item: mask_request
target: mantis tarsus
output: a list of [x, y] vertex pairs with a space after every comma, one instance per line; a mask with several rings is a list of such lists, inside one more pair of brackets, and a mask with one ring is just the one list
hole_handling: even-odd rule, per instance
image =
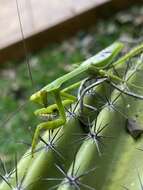
[[[35, 111], [35, 115], [39, 116], [46, 115], [51, 115], [56, 111], [58, 111], [59, 115], [59, 117], [55, 119], [49, 121], [43, 122], [38, 125], [34, 134], [33, 140], [32, 143], [32, 155], [33, 155], [40, 133], [42, 129], [48, 130], [57, 128], [65, 124], [66, 122], [66, 115], [64, 107], [72, 104], [76, 102], [78, 98], [68, 93], [69, 90], [75, 89], [80, 86], [80, 85], [82, 81], [81, 80], [67, 87], [64, 87], [65, 84], [66, 86], [66, 82], [71, 80], [80, 75], [86, 74], [88, 77], [92, 76], [92, 78], [95, 77], [106, 78], [113, 81], [113, 83], [120, 82], [125, 82], [124, 80], [110, 72], [109, 68], [112, 68], [112, 65], [116, 65], [124, 63], [132, 57], [142, 52], [143, 48], [143, 44], [140, 45], [133, 49], [128, 53], [119, 59], [117, 61], [113, 62], [114, 58], [120, 53], [124, 45], [120, 42], [115, 42], [97, 54], [83, 62], [79, 67], [67, 74], [55, 80], [51, 83], [47, 85], [40, 90], [33, 94], [30, 98], [30, 100], [37, 103], [42, 105], [44, 108], [39, 109]], [[49, 96], [53, 96], [55, 100], [55, 104], [49, 105], [47, 99]], [[135, 94], [132, 94], [139, 98], [139, 99], [143, 99], [143, 96], [139, 96]]]

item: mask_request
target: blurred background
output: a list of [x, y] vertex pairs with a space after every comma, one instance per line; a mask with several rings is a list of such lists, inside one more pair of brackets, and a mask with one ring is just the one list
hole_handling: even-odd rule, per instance
[[[33, 113], [37, 106], [29, 102], [29, 97], [35, 90], [39, 89], [63, 74], [72, 70], [75, 63], [80, 63], [80, 62], [96, 53], [103, 48], [116, 40], [121, 40], [127, 43], [127, 47], [131, 46], [142, 41], [143, 31], [143, 1], [127, 1], [121, 2], [117, 0], [110, 1], [106, 0], [40, 0], [1, 0], [0, 4], [0, 76], [0, 158], [10, 163], [16, 151], [19, 156], [30, 146], [32, 135], [36, 126], [39, 122]], [[30, 67], [30, 71], [32, 75], [33, 85], [28, 71], [27, 62], [29, 62]]]

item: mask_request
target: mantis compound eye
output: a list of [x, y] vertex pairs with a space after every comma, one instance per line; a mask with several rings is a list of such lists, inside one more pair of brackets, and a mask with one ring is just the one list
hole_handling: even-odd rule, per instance
[[30, 101], [40, 104], [45, 107], [47, 106], [47, 92], [45, 91], [39, 91], [37, 92], [32, 95], [31, 94]]

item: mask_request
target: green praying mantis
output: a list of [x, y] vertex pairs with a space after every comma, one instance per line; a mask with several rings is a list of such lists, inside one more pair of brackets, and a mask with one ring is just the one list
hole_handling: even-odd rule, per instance
[[[69, 91], [70, 91], [79, 87], [82, 82], [81, 78], [78, 82], [74, 82], [72, 85], [66, 86], [68, 81], [71, 81], [80, 75], [81, 76], [85, 77], [86, 74], [88, 77], [101, 78], [99, 79], [105, 78], [114, 82], [114, 83], [118, 82], [126, 82], [118, 76], [115, 75], [111, 72], [110, 72], [109, 68], [113, 68], [111, 67], [119, 64], [119, 65], [124, 63], [132, 57], [142, 52], [143, 50], [143, 44], [140, 45], [131, 50], [131, 51], [116, 61], [114, 63], [113, 61], [118, 54], [120, 53], [124, 46], [125, 45], [121, 42], [115, 42], [109, 46], [92, 57], [81, 63], [77, 68], [70, 72], [60, 77], [44, 87], [35, 93], [30, 97], [30, 101], [32, 101], [42, 105], [44, 107], [43, 108], [36, 110], [35, 113], [36, 116], [41, 116], [41, 117], [53, 115], [53, 117], [50, 117], [45, 121], [39, 124], [36, 128], [32, 142], [32, 146], [31, 150], [32, 152], [32, 156], [33, 156], [40, 134], [41, 130], [49, 130], [57, 128], [65, 124], [67, 120], [66, 115], [65, 106], [66, 106], [70, 105], [74, 103], [79, 99], [75, 96], [70, 94]], [[48, 104], [48, 99], [50, 96], [54, 97], [55, 102], [51, 105]], [[129, 95], [133, 95], [139, 99], [143, 99], [143, 97], [139, 95], [127, 92], [124, 92]], [[55, 113], [57, 113], [60, 115], [58, 117], [54, 117]], [[104, 80], [100, 81], [103, 82]]]

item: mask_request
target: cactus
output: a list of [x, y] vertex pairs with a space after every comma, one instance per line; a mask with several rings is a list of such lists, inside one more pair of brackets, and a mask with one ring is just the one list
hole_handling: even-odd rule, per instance
[[[98, 107], [99, 111], [94, 113], [85, 108], [80, 116], [78, 108], [76, 110], [75, 115], [70, 114], [66, 126], [51, 133], [51, 131], [45, 132], [40, 142], [37, 146], [34, 158], [31, 157], [30, 150], [28, 150], [19, 162], [15, 161], [15, 168], [9, 178], [1, 175], [3, 180], [0, 185], [0, 190], [46, 190], [50, 189], [67, 190], [79, 189], [84, 190], [90, 190], [94, 189], [99, 190], [109, 190], [120, 189], [137, 190], [142, 189], [141, 179], [143, 175], [142, 168], [143, 167], [142, 160], [143, 156], [142, 149], [143, 140], [141, 135], [143, 128], [142, 126], [143, 120], [142, 116], [143, 112], [143, 101], [129, 96], [122, 93], [112, 87], [110, 91], [110, 84], [103, 84], [95, 88], [96, 93], [85, 97], [86, 103]], [[133, 66], [128, 71], [125, 76], [129, 78], [129, 88], [134, 92], [143, 95], [143, 84], [142, 71], [143, 73], [142, 57], [137, 60], [134, 60]], [[83, 118], [91, 127], [88, 133], [84, 130], [86, 126], [81, 122]], [[125, 65], [115, 68], [122, 75], [124, 75]], [[102, 98], [96, 95], [98, 94], [102, 94]]]

